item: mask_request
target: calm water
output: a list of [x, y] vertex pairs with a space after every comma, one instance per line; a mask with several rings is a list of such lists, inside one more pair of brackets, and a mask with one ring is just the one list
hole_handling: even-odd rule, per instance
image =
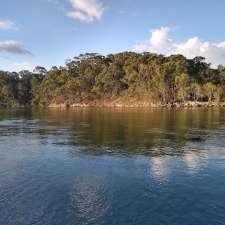
[[225, 109], [168, 110], [164, 109], [150, 110], [121, 110], [78, 109], [80, 110], [60, 111], [55, 110], [47, 111], [0, 111], [0, 225], [6, 225], [214, 225], [225, 224]]

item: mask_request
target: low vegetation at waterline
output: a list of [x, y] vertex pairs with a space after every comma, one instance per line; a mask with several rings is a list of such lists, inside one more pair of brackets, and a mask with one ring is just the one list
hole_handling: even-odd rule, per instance
[[200, 104], [209, 103], [221, 103], [225, 101], [225, 67], [219, 65], [217, 69], [211, 68], [202, 57], [197, 57], [193, 59], [188, 59], [181, 55], [173, 55], [169, 57], [148, 53], [144, 53], [140, 54], [132, 52], [126, 52], [104, 56], [94, 53], [87, 53], [66, 61], [65, 66], [59, 68], [55, 67], [48, 71], [42, 67], [36, 67], [33, 72], [25, 71], [17, 72], [10, 72], [0, 71], [0, 106], [5, 107], [38, 106], [46, 107], [56, 105], [72, 106], [79, 105], [96, 105], [104, 103], [114, 104], [116, 102], [122, 104], [146, 103], [158, 105], [183, 104], [192, 101]]

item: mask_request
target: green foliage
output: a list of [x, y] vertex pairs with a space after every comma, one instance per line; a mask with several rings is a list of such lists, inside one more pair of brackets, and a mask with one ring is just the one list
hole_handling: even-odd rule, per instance
[[190, 76], [187, 74], [184, 73], [179, 76], [176, 76], [175, 79], [175, 83], [177, 90], [177, 94], [178, 98], [181, 98], [184, 102], [185, 100], [185, 98], [190, 94], [191, 84], [190, 86], [191, 81]]
[[140, 54], [132, 52], [125, 52], [104, 56], [94, 53], [88, 53], [66, 61], [65, 66], [60, 68], [54, 67], [48, 71], [42, 67], [36, 67], [34, 72], [22, 71], [19, 74], [0, 71], [0, 106], [10, 107], [27, 106], [47, 106], [51, 104], [62, 104], [71, 105], [77, 103], [87, 103], [99, 101], [111, 101], [119, 99], [130, 99], [136, 101], [145, 101], [165, 104], [169, 103], [191, 101], [214, 101], [219, 102], [224, 101], [225, 95], [225, 70], [223, 66], [219, 66], [218, 69], [212, 69], [209, 64], [205, 63], [204, 58], [198, 57], [191, 59], [187, 59], [181, 55], [173, 55], [169, 57], [148, 53], [144, 53]]

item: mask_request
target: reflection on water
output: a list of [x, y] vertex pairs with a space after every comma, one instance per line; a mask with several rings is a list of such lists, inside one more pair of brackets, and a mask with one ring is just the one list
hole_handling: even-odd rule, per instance
[[103, 217], [109, 207], [107, 200], [104, 196], [105, 194], [105, 186], [101, 184], [101, 181], [99, 181], [99, 178], [94, 176], [95, 175], [89, 175], [91, 176], [80, 177], [79, 180], [75, 180], [73, 190], [71, 196], [71, 203], [75, 213], [77, 216], [80, 225], [84, 221], [89, 224], [93, 223], [97, 223], [98, 219]]
[[153, 158], [152, 159], [150, 165], [150, 173], [152, 173], [152, 176], [156, 178], [158, 180], [160, 180], [167, 177], [168, 175], [169, 177], [169, 168], [167, 160], [165, 157], [155, 157]]
[[198, 170], [202, 167], [206, 165], [205, 164], [207, 163], [207, 155], [204, 155], [204, 153], [200, 153], [196, 152], [198, 153], [191, 151], [193, 152], [185, 154], [183, 158], [186, 164], [188, 169], [191, 173], [195, 173], [199, 171]]
[[225, 188], [225, 109], [156, 109], [152, 110], [136, 109], [94, 109], [52, 110], [34, 110], [0, 111], [0, 224], [7, 225], [26, 225], [30, 224], [41, 225], [57, 225], [62, 224], [73, 225], [110, 225], [119, 224], [128, 225], [132, 224], [139, 225], [153, 224], [157, 225], [196, 224], [200, 225], [211, 224], [225, 224]]
[[1, 112], [0, 131], [1, 137], [6, 136], [19, 134], [26, 134], [49, 141], [51, 136], [52, 144], [76, 146], [83, 152], [98, 154], [127, 154], [166, 155], [182, 154], [186, 151], [193, 151], [204, 150], [208, 145], [207, 141], [217, 139], [218, 144], [223, 143], [225, 128], [224, 124], [225, 114], [223, 109], [166, 110], [161, 109], [149, 110], [114, 110], [106, 109], [102, 110], [98, 109], [76, 109], [72, 110], [54, 110], [50, 111], [6, 112]]

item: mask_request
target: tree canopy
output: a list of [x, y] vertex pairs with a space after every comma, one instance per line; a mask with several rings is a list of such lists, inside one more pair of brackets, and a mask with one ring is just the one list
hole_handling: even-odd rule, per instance
[[225, 68], [221, 65], [216, 69], [211, 68], [202, 57], [197, 57], [193, 59], [188, 59], [181, 55], [174, 55], [167, 57], [146, 52], [140, 54], [132, 52], [125, 52], [106, 56], [95, 53], [91, 53], [83, 54], [66, 61], [65, 65], [58, 68], [54, 66], [48, 71], [43, 67], [37, 66], [33, 72], [27, 71], [18, 72], [20, 73], [0, 71], [0, 106], [10, 107], [27, 106], [48, 106], [51, 104], [62, 104], [71, 105], [77, 103], [88, 103], [98, 101], [113, 101], [117, 99], [131, 99], [134, 101], [145, 101], [164, 104], [189, 101], [221, 102], [225, 100]]

